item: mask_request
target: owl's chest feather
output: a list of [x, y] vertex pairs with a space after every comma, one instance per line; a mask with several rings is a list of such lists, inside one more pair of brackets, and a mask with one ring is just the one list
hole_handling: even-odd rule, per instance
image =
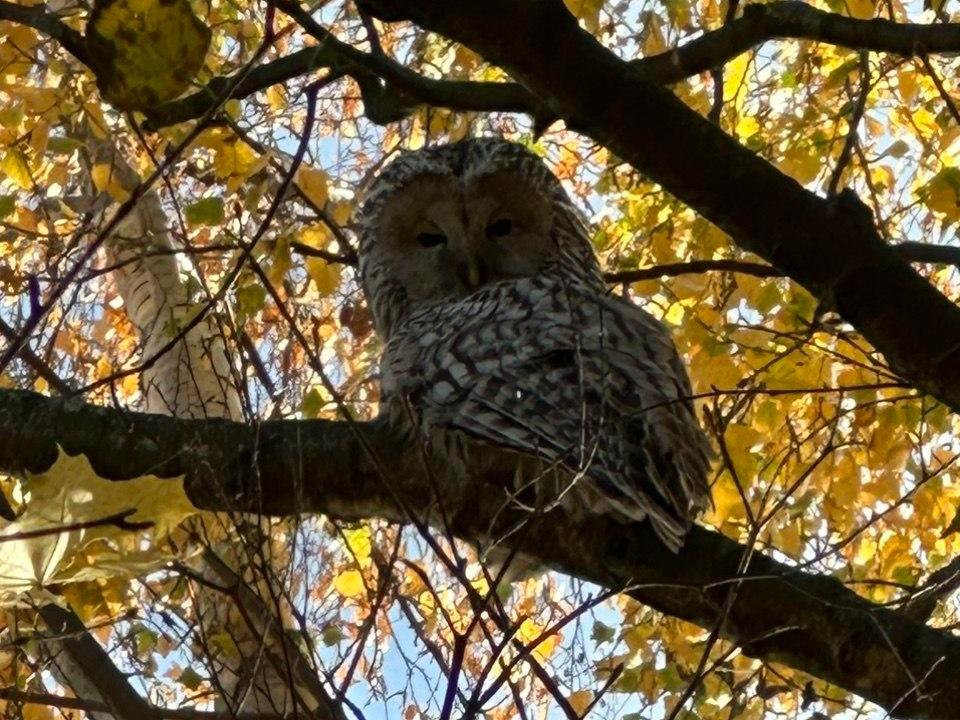
[[[553, 282], [548, 276], [496, 283], [463, 299], [431, 304], [415, 312], [387, 344], [383, 359], [383, 391], [386, 396], [409, 395], [440, 405], [455, 401], [464, 393], [476, 388], [478, 383], [494, 378], [522, 380], [523, 375], [536, 371], [542, 359], [542, 372], [555, 374], [562, 369], [572, 371], [575, 366], [572, 355], [567, 363], [550, 362], [556, 352], [572, 353], [579, 347], [596, 343], [600, 339], [587, 337], [597, 332], [592, 327], [576, 327], [577, 317], [583, 309], [583, 290], [571, 290], [568, 283]], [[522, 381], [515, 389], [522, 394]]]

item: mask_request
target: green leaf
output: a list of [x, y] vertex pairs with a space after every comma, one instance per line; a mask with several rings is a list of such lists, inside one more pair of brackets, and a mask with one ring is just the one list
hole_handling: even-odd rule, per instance
[[224, 204], [222, 198], [215, 197], [201, 199], [194, 203], [185, 207], [184, 211], [188, 223], [193, 226], [206, 225], [215, 225], [221, 223], [224, 218]]
[[240, 651], [233, 637], [226, 632], [212, 634], [209, 638], [209, 644], [219, 650], [224, 656], [232, 658], [240, 657]]
[[614, 629], [601, 622], [597, 621], [594, 625], [591, 632], [591, 637], [595, 642], [600, 643], [608, 642], [614, 638], [615, 633]]
[[8, 215], [13, 212], [16, 206], [16, 195], [0, 195], [0, 219], [4, 218]]
[[328, 647], [334, 646], [342, 640], [344, 636], [339, 627], [333, 625], [329, 625], [322, 630], [321, 637], [323, 644]]
[[197, 690], [203, 681], [203, 677], [199, 675], [196, 671], [189, 667], [183, 670], [179, 677], [179, 682], [189, 689], [193, 690]]
[[188, 0], [97, 0], [87, 27], [86, 36], [90, 63], [97, 76], [97, 84], [106, 99], [121, 110], [143, 110], [172, 99], [186, 90], [203, 65], [211, 37], [210, 31], [194, 14]]
[[264, 287], [258, 284], [252, 283], [236, 289], [236, 311], [239, 319], [242, 321], [258, 313], [263, 307], [266, 301], [267, 293]]
[[316, 418], [319, 414], [325, 402], [318, 389], [314, 388], [307, 392], [302, 401], [301, 406], [301, 412], [304, 417], [309, 419]]
[[77, 149], [84, 147], [84, 143], [72, 138], [61, 136], [51, 136], [48, 141], [48, 149], [55, 153], [68, 155], [73, 153]]
[[31, 189], [33, 185], [29, 165], [26, 156], [20, 151], [15, 148], [6, 151], [2, 159], [0, 159], [0, 170], [4, 174], [15, 184], [24, 189]]
[[153, 651], [157, 644], [158, 638], [156, 632], [148, 628], [141, 627], [133, 637], [136, 649], [136, 653], [138, 657], [143, 658]]
[[0, 126], [8, 128], [16, 128], [21, 122], [25, 114], [24, 104], [17, 103], [0, 110]]

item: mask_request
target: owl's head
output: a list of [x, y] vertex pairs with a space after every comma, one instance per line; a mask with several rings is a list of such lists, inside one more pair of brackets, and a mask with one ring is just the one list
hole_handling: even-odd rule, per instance
[[536, 275], [551, 261], [567, 261], [574, 272], [597, 277], [597, 263], [576, 210], [561, 185], [541, 160], [522, 146], [496, 138], [478, 138], [402, 154], [387, 166], [370, 188], [361, 211], [359, 252], [361, 275], [379, 332], [387, 338], [393, 326], [411, 309], [430, 302], [467, 296], [485, 285], [503, 280]]

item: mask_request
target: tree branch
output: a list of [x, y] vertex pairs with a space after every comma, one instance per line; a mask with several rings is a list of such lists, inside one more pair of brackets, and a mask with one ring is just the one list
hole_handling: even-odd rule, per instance
[[[383, 124], [402, 119], [422, 104], [462, 111], [527, 113], [545, 121], [545, 105], [518, 83], [435, 80], [420, 75], [383, 54], [364, 52], [334, 37], [294, 0], [282, 0], [276, 6], [296, 20], [302, 27], [321, 41], [317, 46], [306, 48], [253, 69], [231, 92], [230, 98], [242, 98], [272, 86], [323, 68], [353, 76], [360, 86], [368, 119]], [[665, 53], [630, 62], [653, 82], [670, 84], [710, 70], [771, 39], [786, 38], [813, 40], [847, 47], [910, 56], [960, 51], [960, 24], [913, 24], [879, 20], [858, 20], [819, 10], [797, 0], [782, 0], [774, 3], [747, 5], [741, 17]], [[28, 25], [56, 40], [69, 52], [87, 66], [89, 57], [83, 36], [40, 5], [27, 7], [0, 0], [0, 19]], [[147, 111], [144, 129], [151, 131], [201, 116], [233, 81], [232, 75], [215, 78], [198, 91]]]
[[[52, 399], [27, 391], [0, 390], [0, 471], [43, 471], [52, 464], [59, 446], [70, 453], [85, 453], [100, 476], [118, 480], [147, 473], [183, 477], [190, 497], [198, 506], [213, 510], [246, 510], [278, 515], [315, 511], [348, 518], [377, 516], [393, 521], [406, 521], [393, 493], [418, 509], [430, 506], [432, 482], [422, 475], [419, 453], [402, 445], [381, 422], [361, 423], [359, 429], [379, 454], [380, 466], [394, 469], [389, 490], [364, 453], [349, 424], [322, 420], [265, 422], [254, 427], [222, 420], [185, 420], [87, 405], [78, 400]], [[909, 718], [954, 719], [960, 693], [955, 677], [960, 663], [960, 639], [863, 600], [833, 578], [805, 573], [755, 552], [721, 632], [752, 656], [784, 663], [844, 687]], [[523, 520], [522, 550], [548, 566], [611, 588], [626, 587], [635, 598], [668, 614], [711, 628], [720, 616], [727, 587], [734, 579], [745, 547], [717, 533], [696, 527], [677, 556], [667, 552], [646, 523], [621, 525], [602, 517], [575, 519], [559, 509], [541, 517], [508, 507], [503, 477], [488, 476], [441, 489], [452, 530], [463, 539], [491, 537]], [[911, 678], [923, 678], [922, 688], [915, 687]]]
[[63, 23], [57, 15], [47, 12], [44, 3], [29, 6], [15, 4], [4, 0], [0, 0], [0, 20], [7, 20], [31, 27], [58, 41], [63, 48], [83, 63], [88, 65], [88, 55], [84, 38], [80, 33]]
[[[770, 265], [747, 261], [728, 259], [696, 260], [664, 264], [630, 270], [618, 270], [604, 273], [604, 279], [611, 284], [636, 282], [683, 275], [710, 272], [730, 272], [746, 274], [763, 278], [786, 277], [786, 273]], [[890, 246], [905, 261], [910, 263], [960, 266], [960, 246], [935, 245], [914, 241], [906, 241]], [[304, 247], [303, 254], [312, 254], [324, 257], [312, 249]], [[331, 262], [342, 262], [338, 256], [327, 253], [332, 256], [326, 259]]]
[[[282, 0], [276, 4], [321, 43], [259, 67], [233, 92], [236, 99], [323, 67], [352, 75], [360, 86], [369, 120], [384, 124], [403, 118], [420, 105], [479, 112], [519, 112], [541, 117], [547, 114], [541, 102], [518, 83], [505, 83], [437, 80], [424, 77], [379, 53], [366, 53], [336, 39], [294, 0]], [[813, 40], [853, 48], [894, 53], [905, 56], [960, 51], [960, 24], [910, 24], [879, 20], [858, 20], [819, 10], [796, 0], [746, 6], [742, 17], [667, 52], [630, 62], [653, 82], [671, 84], [722, 65], [738, 55], [772, 39], [785, 38]], [[155, 108], [149, 114], [145, 128], [152, 130], [200, 116], [226, 84], [227, 78], [217, 78], [201, 91]]]
[[663, 264], [634, 270], [627, 270], [604, 273], [604, 279], [610, 283], [630, 283], [667, 277], [673, 277], [686, 274], [694, 274], [715, 271], [742, 273], [758, 277], [783, 277], [784, 273], [769, 265], [746, 261], [722, 260], [698, 260], [683, 262]]
[[[386, 80], [371, 69], [373, 57], [331, 37], [328, 41], [262, 65], [250, 72], [231, 94], [231, 98], [242, 98], [266, 88], [323, 68], [352, 76], [359, 85], [366, 115], [373, 123], [386, 124], [406, 117], [418, 106], [426, 104], [466, 111], [505, 111], [535, 114], [537, 110], [536, 101], [519, 85], [511, 83], [436, 80], [424, 77], [397, 64], [395, 69], [403, 73], [385, 73], [390, 76]], [[150, 131], [196, 118], [208, 109], [213, 100], [232, 81], [230, 76], [215, 78], [202, 89], [190, 95], [161, 105], [148, 111], [144, 129]]]
[[[496, 0], [480, 5], [462, 0], [440, 3], [423, 0], [363, 0], [364, 8], [384, 21], [407, 19], [463, 43], [508, 71], [573, 127], [605, 146], [724, 230], [743, 248], [757, 254], [810, 290], [825, 306], [836, 310], [883, 353], [892, 368], [919, 388], [960, 410], [960, 310], [913, 270], [877, 233], [870, 210], [848, 189], [829, 201], [816, 196], [735, 141], [630, 64], [620, 60], [581, 28], [559, 0], [532, 0], [522, 3]], [[507, 40], [523, 36], [522, 44]]]
[[860, 50], [891, 53], [906, 57], [928, 54], [960, 52], [960, 23], [912, 24], [880, 19], [864, 20], [843, 16], [817, 9], [799, 0], [781, 0], [765, 4], [751, 4], [744, 7], [742, 16], [675, 49], [654, 57], [633, 61], [633, 65], [650, 73], [650, 78], [660, 82], [671, 82], [707, 71], [771, 39], [794, 39], [815, 41]]

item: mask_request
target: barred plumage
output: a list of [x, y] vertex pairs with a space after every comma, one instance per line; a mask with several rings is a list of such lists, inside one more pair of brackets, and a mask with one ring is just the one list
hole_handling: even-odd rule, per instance
[[[513, 453], [538, 460], [544, 469], [559, 468], [574, 497], [586, 500], [589, 510], [622, 519], [649, 519], [667, 546], [677, 550], [694, 514], [708, 499], [709, 446], [694, 417], [689, 380], [665, 327], [628, 301], [607, 294], [582, 222], [562, 187], [540, 160], [520, 146], [497, 139], [484, 139], [437, 147], [401, 156], [381, 174], [368, 196], [361, 219], [360, 268], [378, 329], [386, 342], [382, 362], [384, 403], [396, 423], [408, 422], [402, 404], [413, 410], [422, 433], [463, 436], [472, 452]], [[465, 444], [453, 441], [446, 452], [457, 453]], [[462, 472], [467, 462], [454, 463]]]

